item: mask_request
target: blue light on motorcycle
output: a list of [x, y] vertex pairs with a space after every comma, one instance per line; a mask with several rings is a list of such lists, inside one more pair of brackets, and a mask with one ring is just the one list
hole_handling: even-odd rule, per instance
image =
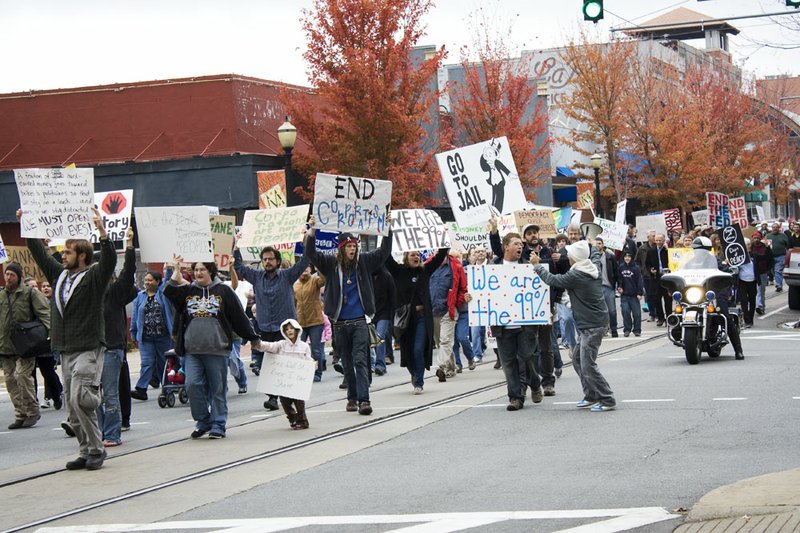
[[706, 295], [706, 299], [709, 301], [711, 301], [715, 300], [716, 296], [715, 292], [710, 290], [711, 291], [707, 291]]
[[680, 301], [682, 297], [682, 295], [680, 291], [676, 291], [672, 293], [672, 296], [673, 300], [678, 301]]

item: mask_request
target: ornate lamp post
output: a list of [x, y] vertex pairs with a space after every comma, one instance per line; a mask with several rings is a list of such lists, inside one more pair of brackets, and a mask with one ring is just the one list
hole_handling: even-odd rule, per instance
[[595, 207], [598, 218], [604, 218], [602, 209], [600, 206], [600, 186], [599, 173], [602, 162], [602, 157], [599, 153], [594, 153], [591, 157], [591, 164], [594, 171], [595, 189]]
[[285, 154], [285, 177], [287, 206], [299, 205], [300, 201], [294, 189], [299, 185], [292, 169], [292, 151], [295, 144], [297, 133], [297, 129], [291, 124], [287, 115], [283, 124], [278, 128], [277, 135]]

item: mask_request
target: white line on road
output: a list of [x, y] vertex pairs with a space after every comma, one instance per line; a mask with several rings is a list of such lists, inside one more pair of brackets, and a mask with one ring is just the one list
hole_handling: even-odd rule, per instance
[[139, 425], [146, 425], [151, 423], [148, 421], [144, 421], [142, 422], [132, 422], [130, 425], [134, 426]]
[[631, 399], [627, 400], [621, 400], [622, 403], [638, 403], [659, 402], [673, 402], [676, 400], [672, 399]]
[[800, 400], [800, 396], [797, 396], [793, 397], [793, 399], [798, 400]]
[[781, 307], [762, 316], [757, 317], [759, 320], [763, 320], [788, 308], [788, 304]]
[[730, 397], [726, 398], [722, 397], [724, 398], [713, 398], [712, 401], [743, 401], [748, 399], [744, 397]]

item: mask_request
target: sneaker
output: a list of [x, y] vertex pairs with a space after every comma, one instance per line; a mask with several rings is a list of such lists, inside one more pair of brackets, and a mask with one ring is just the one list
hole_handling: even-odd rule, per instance
[[591, 413], [592, 412], [604, 412], [613, 410], [617, 407], [614, 405], [610, 405], [596, 404], [590, 408]]
[[30, 428], [36, 425], [36, 423], [40, 420], [41, 416], [37, 414], [38, 415], [28, 417], [23, 420], [22, 425], [23, 428]]
[[355, 400], [348, 400], [346, 406], [346, 411], [349, 412], [356, 412], [358, 409], [358, 407]]
[[645, 321], [648, 322], [654, 322], [656, 319], [654, 317], [650, 317]]
[[384, 370], [380, 368], [376, 368], [374, 372], [377, 376], [382, 376], [386, 373], [385, 370]]
[[421, 387], [414, 387], [413, 395], [419, 395], [423, 394], [423, 388]]
[[322, 379], [321, 376], [315, 375], [313, 379], [314, 382], [321, 382]]
[[735, 359], [738, 360], [743, 360], [744, 358], [744, 356], [742, 352], [736, 352], [735, 355]]
[[475, 359], [471, 359], [473, 360], [469, 360], [468, 365], [468, 369], [470, 370], [474, 370], [476, 366], [476, 362]]
[[664, 321], [662, 320], [658, 320], [656, 324], [657, 327], [662, 327], [664, 325]]
[[544, 384], [543, 389], [544, 396], [555, 396], [555, 389], [553, 385], [545, 385]]
[[160, 384], [158, 379], [154, 377], [149, 381], [149, 386], [154, 389], [156, 389], [160, 388]]
[[626, 338], [630, 336], [630, 331], [624, 331], [623, 334], [624, 338], [625, 336]]
[[776, 290], [777, 293], [779, 293], [783, 291], [783, 288], [781, 286], [777, 286], [775, 290]]
[[15, 421], [10, 424], [9, 423], [8, 429], [13, 430], [22, 428], [25, 419], [16, 419]]
[[343, 367], [341, 363], [337, 361], [333, 365], [334, 370], [339, 373], [341, 374], [345, 374], [344, 373]]
[[368, 415], [372, 414], [373, 410], [369, 401], [365, 401], [360, 403], [358, 409], [358, 413], [362, 415]]
[[307, 429], [309, 428], [309, 424], [307, 420], [301, 420], [296, 422], [292, 425], [292, 429], [295, 430], [302, 430]]
[[531, 389], [531, 398], [533, 403], [541, 403], [543, 399], [543, 392], [541, 387], [540, 387], [536, 389]]
[[123, 420], [121, 424], [121, 431], [124, 432], [129, 431], [131, 427], [131, 425], [129, 420]]
[[66, 470], [75, 470], [86, 469], [87, 459], [83, 457], [79, 457], [72, 461], [66, 462]]
[[617, 331], [616, 330], [612, 330], [614, 331], [611, 331], [611, 337], [613, 338], [617, 338], [619, 336]]
[[246, 394], [247, 392], [247, 386], [240, 386], [238, 390], [238, 394]]
[[554, 373], [557, 379], [561, 377], [563, 372], [563, 368], [555, 368]]
[[52, 400], [54, 409], [56, 410], [60, 410], [63, 406], [63, 392], [62, 394]]
[[45, 398], [41, 404], [40, 403], [40, 408], [49, 408], [51, 407], [51, 403], [50, 399]]
[[260, 374], [260, 369], [257, 367], [253, 367], [252, 369], [253, 373], [255, 376], [259, 376]]
[[507, 411], [515, 411], [520, 410], [522, 409], [524, 404], [521, 400], [517, 399], [512, 399], [506, 407]]
[[439, 382], [446, 382], [446, 378], [445, 371], [440, 367], [438, 368], [437, 368], [435, 373], [437, 377]]
[[143, 401], [146, 401], [148, 398], [147, 394], [146, 389], [135, 388], [135, 389], [131, 391], [131, 398]]
[[581, 401], [577, 402], [576, 407], [579, 408], [591, 408], [599, 404], [597, 403], [599, 402], [583, 399]]
[[390, 355], [386, 355], [388, 356], [385, 356], [385, 363], [386, 365], [390, 365], [394, 363], [394, 357]]
[[764, 315], [765, 313], [765, 312], [764, 308], [758, 307], [756, 309], [756, 313], [759, 315]]
[[101, 468], [107, 456], [106, 450], [103, 450], [101, 454], [90, 454], [86, 459], [85, 468], [88, 470], [97, 470]]
[[269, 410], [271, 411], [275, 411], [279, 409], [277, 399], [278, 398], [270, 396], [263, 404], [264, 408]]
[[459, 374], [463, 372], [463, 370], [462, 366], [459, 366], [457, 367], [455, 372]]
[[190, 437], [193, 439], [198, 439], [200, 438], [207, 433], [207, 430], [196, 429], [191, 433]]
[[634, 333], [634, 336], [637, 337], [641, 337], [641, 333]]
[[500, 369], [502, 366], [501, 362], [498, 357], [493, 367], [495, 369]]
[[456, 376], [456, 370], [448, 370], [446, 371], [445, 372], [445, 376], [448, 378], [452, 378]]
[[60, 425], [68, 437], [75, 437], [76, 435], [71, 425], [67, 422], [62, 422]]
[[225, 433], [217, 430], [216, 430], [209, 432], [209, 439], [215, 440], [218, 439], [222, 439], [226, 437]]
[[118, 446], [122, 444], [121, 441], [118, 441], [107, 440], [103, 441], [103, 446], [107, 448], [110, 447], [114, 447]]

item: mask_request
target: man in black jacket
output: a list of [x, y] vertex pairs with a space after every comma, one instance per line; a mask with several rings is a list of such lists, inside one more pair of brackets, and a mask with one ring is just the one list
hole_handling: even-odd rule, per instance
[[656, 310], [657, 322], [657, 326], [663, 326], [667, 315], [671, 313], [671, 304], [670, 297], [667, 293], [660, 285], [660, 279], [662, 275], [670, 272], [668, 264], [668, 250], [665, 244], [665, 236], [662, 234], [656, 234], [655, 239], [655, 246], [648, 250], [645, 263], [647, 271], [650, 273], [652, 290], [648, 292], [648, 305]]
[[377, 332], [384, 341], [375, 349], [375, 359], [374, 372], [379, 376], [385, 374], [387, 370], [386, 365], [393, 363], [392, 338], [392, 329], [394, 310], [396, 306], [395, 299], [395, 281], [384, 266], [373, 273], [373, 284], [376, 310], [372, 321], [375, 325]]
[[616, 290], [620, 282], [619, 266], [613, 254], [606, 250], [603, 239], [597, 237], [595, 242], [596, 247], [601, 255], [600, 270], [600, 276], [604, 298], [608, 309], [611, 337], [618, 337], [617, 325]]

